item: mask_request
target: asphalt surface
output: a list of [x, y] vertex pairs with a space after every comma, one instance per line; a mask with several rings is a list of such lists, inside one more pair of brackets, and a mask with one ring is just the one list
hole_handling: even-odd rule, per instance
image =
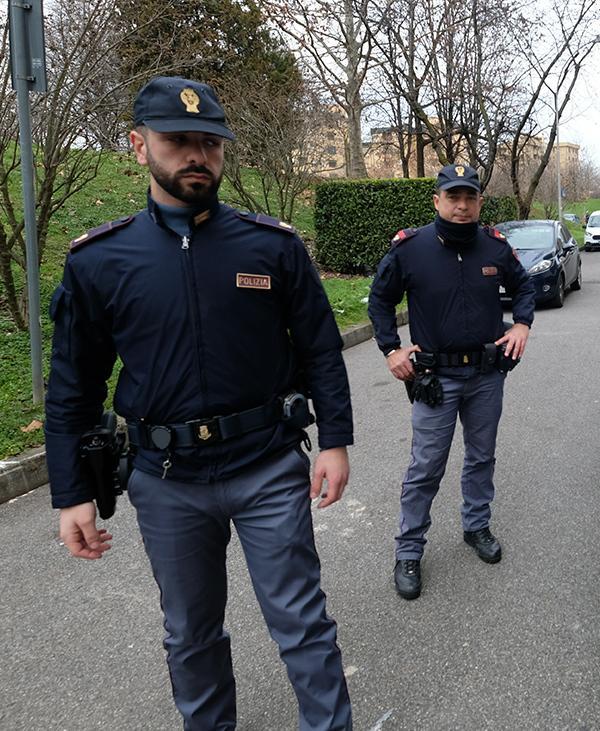
[[[504, 412], [498, 441], [493, 528], [503, 544], [503, 561], [495, 566], [482, 563], [462, 540], [459, 510], [462, 442], [459, 426], [442, 488], [434, 504], [433, 522], [423, 563], [424, 587], [421, 599], [408, 603], [397, 596], [392, 586], [393, 544], [400, 487], [410, 448], [409, 408], [402, 385], [393, 381], [372, 341], [345, 351], [353, 391], [357, 445], [351, 449], [352, 479], [342, 503], [313, 515], [330, 612], [339, 622], [339, 635], [358, 731], [589, 731], [600, 729], [600, 449], [600, 254], [582, 253], [584, 280], [583, 291], [568, 294], [563, 310], [539, 309], [524, 362], [507, 378]], [[168, 731], [182, 728], [173, 706], [161, 642], [163, 633], [158, 596], [127, 499], [122, 499], [110, 527], [115, 537], [112, 552], [99, 562], [72, 560], [56, 538], [57, 517], [49, 508], [47, 487], [0, 506], [0, 589], [0, 730], [7, 731], [86, 731], [94, 729]], [[230, 594], [227, 624], [233, 639], [240, 731], [294, 731], [297, 727], [296, 703], [276, 648], [265, 630], [236, 539], [229, 552]]]

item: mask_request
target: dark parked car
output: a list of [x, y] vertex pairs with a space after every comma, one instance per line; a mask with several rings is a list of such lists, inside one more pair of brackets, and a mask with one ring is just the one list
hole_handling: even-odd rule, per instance
[[[531, 276], [536, 288], [536, 303], [548, 303], [556, 307], [563, 307], [566, 289], [579, 290], [582, 284], [580, 254], [577, 244], [572, 235], [562, 222], [550, 220], [505, 221], [496, 226], [507, 238], [512, 247], [517, 251], [520, 261]], [[510, 300], [510, 296], [501, 290], [502, 299]]]

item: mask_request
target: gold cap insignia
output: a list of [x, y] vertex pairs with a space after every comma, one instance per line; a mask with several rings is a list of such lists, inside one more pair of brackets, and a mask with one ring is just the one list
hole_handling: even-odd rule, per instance
[[459, 177], [463, 177], [465, 172], [465, 168], [462, 166], [456, 166], [455, 168], [455, 172], [458, 178]]
[[186, 108], [186, 112], [190, 113], [194, 113], [198, 114], [200, 110], [199, 110], [198, 106], [200, 103], [200, 99], [197, 93], [191, 88], [187, 87], [181, 91], [180, 95], [181, 101], [185, 104]]
[[469, 364], [469, 356], [466, 354], [464, 354], [463, 357], [463, 364]]

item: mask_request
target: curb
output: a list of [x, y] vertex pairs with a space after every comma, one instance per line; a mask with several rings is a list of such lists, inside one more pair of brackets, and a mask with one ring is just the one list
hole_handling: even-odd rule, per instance
[[27, 451], [12, 458], [0, 461], [0, 503], [7, 502], [44, 484], [48, 481], [48, 476], [45, 455], [45, 448], [41, 446]]
[[[45, 448], [41, 446], [27, 451], [17, 456], [0, 461], [0, 504], [7, 502], [47, 483], [48, 475], [45, 457]], [[362, 324], [350, 328], [342, 333], [343, 349], [344, 350], [373, 338], [373, 329], [371, 324]], [[397, 315], [397, 322], [399, 326], [408, 323], [408, 313], [404, 311]]]

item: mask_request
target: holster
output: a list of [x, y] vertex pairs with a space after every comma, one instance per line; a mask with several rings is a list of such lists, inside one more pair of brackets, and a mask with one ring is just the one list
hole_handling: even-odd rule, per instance
[[503, 373], [507, 373], [516, 367], [520, 363], [520, 358], [514, 359], [510, 356], [507, 357], [505, 353], [506, 349], [506, 345], [504, 344], [497, 348], [496, 366], [499, 371]]
[[496, 369], [502, 373], [506, 373], [516, 367], [521, 359], [514, 359], [505, 355], [506, 348], [505, 344], [498, 346], [494, 343], [487, 343], [483, 345], [483, 354], [480, 366], [480, 372], [484, 374]]
[[82, 468], [85, 478], [92, 489], [100, 517], [104, 519], [111, 518], [115, 511], [117, 496], [121, 494], [126, 487], [130, 471], [130, 466], [125, 434], [117, 431], [116, 415], [112, 412], [104, 412], [101, 424], [82, 435], [80, 445], [80, 453], [82, 460]]
[[497, 366], [498, 346], [494, 343], [487, 343], [483, 345], [483, 352], [480, 367], [480, 372], [483, 374], [491, 372]]

